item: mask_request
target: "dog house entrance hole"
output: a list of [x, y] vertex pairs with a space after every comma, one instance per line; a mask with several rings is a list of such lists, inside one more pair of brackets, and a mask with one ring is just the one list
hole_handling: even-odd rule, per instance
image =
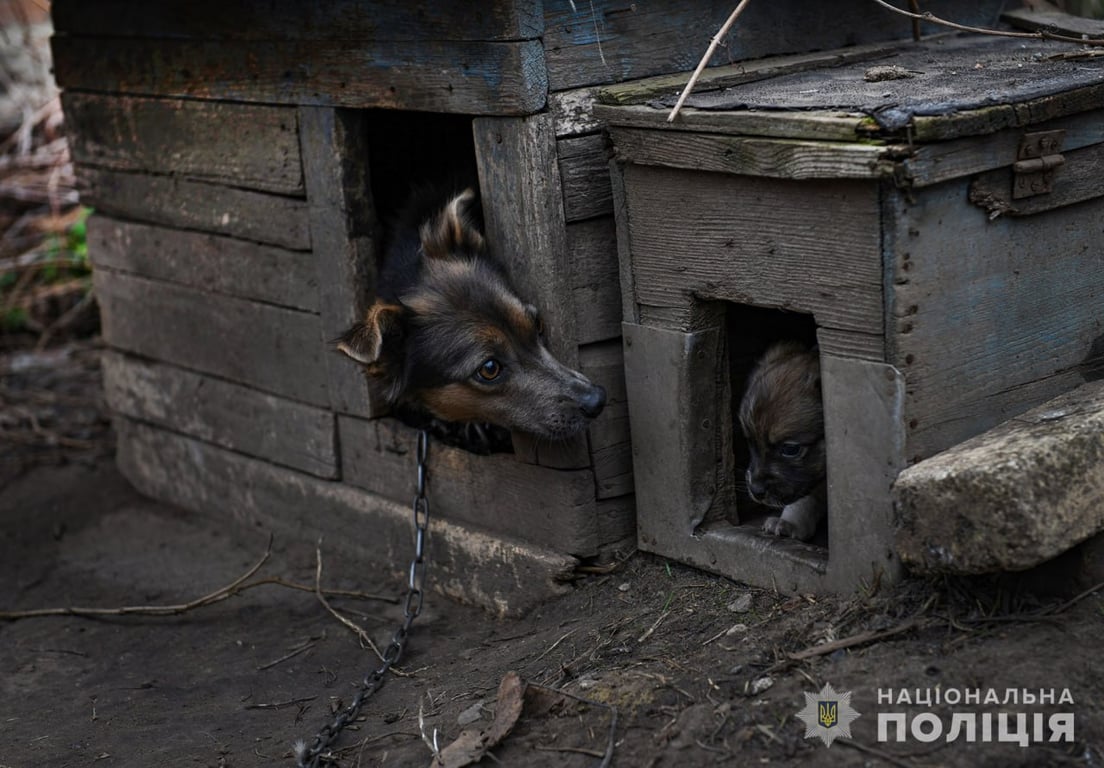
[[[813, 538], [806, 543], [785, 537], [770, 541], [768, 535], [761, 531], [767, 517], [780, 515], [781, 510], [767, 507], [754, 501], [749, 494], [747, 473], [751, 458], [748, 443], [739, 420], [739, 410], [753, 370], [766, 351], [777, 342], [795, 342], [810, 349], [817, 344], [816, 325], [812, 315], [731, 303], [725, 305], [725, 323], [727, 358], [727, 372], [731, 390], [732, 442], [734, 477], [734, 509], [729, 509], [722, 526], [734, 526], [740, 535], [763, 537], [771, 547], [787, 550], [797, 557], [820, 559], [828, 557], [828, 528], [826, 516], [821, 521]], [[716, 530], [716, 523], [710, 529]]]
[[[369, 177], [374, 210], [364, 213], [375, 218], [377, 266], [387, 250], [395, 221], [415, 190], [460, 191], [469, 186], [478, 189], [478, 176], [471, 116], [391, 110], [368, 110], [366, 122]], [[514, 452], [509, 431], [496, 427], [483, 427], [435, 422], [430, 426], [435, 437], [451, 445], [480, 454]], [[412, 426], [422, 426], [409, 414], [396, 413], [395, 416]], [[365, 285], [362, 289], [370, 295], [376, 287]]]

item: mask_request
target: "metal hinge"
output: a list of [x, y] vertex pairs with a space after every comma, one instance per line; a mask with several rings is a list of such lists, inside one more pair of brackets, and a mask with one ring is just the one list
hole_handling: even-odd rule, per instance
[[1064, 164], [1065, 159], [1060, 152], [1065, 132], [1064, 130], [1052, 130], [1025, 134], [1021, 141], [1016, 161], [1013, 165], [1013, 184], [1012, 199], [1019, 199], [1052, 192], [1055, 170]]

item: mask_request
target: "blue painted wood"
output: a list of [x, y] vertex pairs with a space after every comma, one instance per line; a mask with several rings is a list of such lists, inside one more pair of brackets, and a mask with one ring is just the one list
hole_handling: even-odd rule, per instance
[[328, 0], [324, 2], [305, 2], [301, 0], [236, 0], [230, 3], [207, 0], [96, 0], [56, 0], [51, 8], [56, 31], [82, 36], [262, 40], [344, 39], [349, 40], [518, 40], [539, 38], [544, 28], [540, 0], [487, 0], [459, 3], [440, 3], [412, 0]]
[[[619, 0], [549, 0], [545, 4], [545, 45], [552, 91], [692, 70], [736, 4], [730, 0], [687, 0], [650, 3]], [[714, 66], [770, 55], [805, 52], [910, 37], [912, 29], [910, 20], [879, 8], [868, 0], [836, 0], [832, 2], [808, 2], [804, 0], [778, 0], [749, 4], [709, 63]], [[995, 24], [1004, 3], [998, 0], [963, 3], [952, 0], [925, 0], [923, 10], [964, 23]], [[925, 33], [937, 30], [925, 25]]]
[[541, 110], [548, 99], [543, 54], [540, 42], [405, 42], [315, 41], [308, 42], [115, 39], [68, 37], [54, 41], [55, 76], [62, 87], [77, 90], [320, 106], [373, 107], [472, 114], [525, 114]]

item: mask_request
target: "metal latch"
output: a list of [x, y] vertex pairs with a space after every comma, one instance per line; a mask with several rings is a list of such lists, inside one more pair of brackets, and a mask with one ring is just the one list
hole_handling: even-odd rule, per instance
[[1066, 130], [1052, 130], [1025, 134], [1021, 141], [1016, 161], [1013, 165], [1013, 186], [1012, 199], [1018, 199], [1052, 192], [1055, 170], [1064, 164], [1065, 159], [1060, 152]]

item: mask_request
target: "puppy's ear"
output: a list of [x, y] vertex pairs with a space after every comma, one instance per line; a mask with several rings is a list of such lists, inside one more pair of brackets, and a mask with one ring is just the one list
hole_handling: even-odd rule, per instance
[[478, 252], [484, 248], [484, 239], [471, 217], [471, 208], [475, 200], [475, 193], [471, 188], [467, 188], [449, 201], [442, 210], [423, 224], [419, 233], [423, 250], [426, 256], [432, 258], [448, 258], [456, 252]]
[[337, 340], [336, 346], [339, 351], [365, 366], [368, 374], [382, 382], [388, 400], [395, 400], [401, 389], [401, 379], [406, 310], [400, 305], [383, 302], [377, 302], [369, 309], [363, 322], [356, 323]]

